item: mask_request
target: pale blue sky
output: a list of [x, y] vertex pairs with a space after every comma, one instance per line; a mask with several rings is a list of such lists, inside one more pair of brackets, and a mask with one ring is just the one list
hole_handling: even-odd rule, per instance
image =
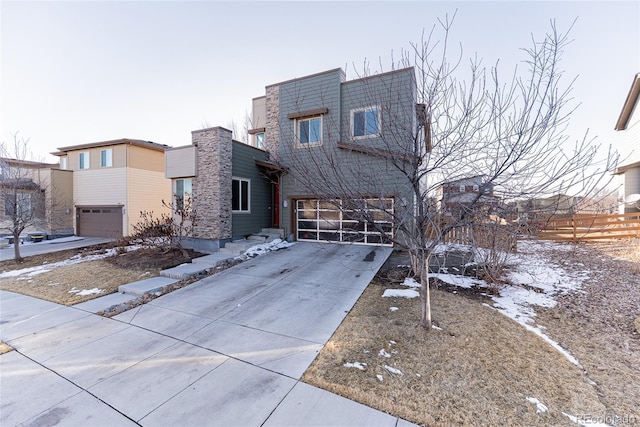
[[568, 47], [562, 65], [569, 76], [579, 75], [574, 92], [575, 101], [582, 103], [572, 122], [571, 133], [578, 139], [588, 127], [604, 143], [619, 143], [620, 136], [613, 129], [634, 75], [640, 71], [640, 2], [475, 1], [471, 2], [146, 2], [0, 2], [1, 69], [1, 140], [9, 142], [12, 131], [30, 139], [32, 150], [49, 162], [56, 159], [47, 154], [58, 147], [128, 137], [175, 146], [190, 144], [191, 132], [206, 124], [227, 126], [232, 119], [241, 124], [253, 98], [264, 94], [265, 85], [337, 67], [346, 68], [348, 79], [355, 78], [366, 58], [377, 70], [380, 57], [387, 68], [392, 51], [397, 55], [441, 17], [458, 9], [452, 37], [463, 44], [465, 58], [477, 53], [489, 65], [499, 59], [505, 73], [523, 57], [519, 49], [531, 44], [531, 33], [542, 39], [553, 17], [562, 31], [578, 18], [571, 37], [576, 40]]

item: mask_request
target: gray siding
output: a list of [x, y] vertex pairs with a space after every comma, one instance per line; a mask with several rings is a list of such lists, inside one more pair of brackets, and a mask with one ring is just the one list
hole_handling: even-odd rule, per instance
[[[414, 73], [413, 69], [407, 69], [344, 83], [343, 70], [336, 70], [280, 84], [279, 96], [279, 133], [278, 157], [283, 165], [290, 168], [290, 172], [282, 177], [281, 195], [290, 205], [281, 208], [281, 226], [290, 234], [294, 205], [289, 201], [293, 198], [349, 198], [356, 191], [360, 197], [391, 197], [408, 200], [411, 207], [412, 195], [406, 179], [389, 160], [361, 153], [344, 150], [337, 147], [337, 142], [356, 143], [366, 147], [374, 147], [403, 153], [407, 147], [412, 147], [416, 97]], [[323, 117], [323, 140], [322, 145], [298, 148], [295, 141], [295, 120], [288, 118], [288, 114], [327, 107], [328, 111]], [[382, 136], [352, 141], [350, 126], [350, 110], [372, 106], [380, 106]], [[322, 178], [314, 175], [322, 172]], [[353, 183], [345, 186], [338, 183]], [[307, 169], [306, 164], [314, 166]]]
[[[633, 194], [640, 194], [640, 167], [627, 170], [624, 174], [624, 187], [625, 199]], [[636, 206], [628, 203], [625, 207], [625, 213], [631, 213], [640, 211]]]
[[271, 227], [272, 223], [272, 213], [271, 208], [272, 200], [272, 187], [271, 182], [264, 177], [261, 172], [259, 167], [255, 164], [255, 160], [268, 160], [268, 155], [266, 152], [239, 142], [233, 141], [232, 150], [232, 176], [250, 180], [250, 213], [232, 213], [232, 237], [236, 238], [261, 231], [261, 229]]

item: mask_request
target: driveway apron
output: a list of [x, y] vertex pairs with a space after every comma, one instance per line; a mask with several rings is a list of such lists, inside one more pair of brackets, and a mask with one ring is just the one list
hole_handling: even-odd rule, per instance
[[391, 252], [391, 248], [299, 242], [289, 248], [257, 257], [109, 319], [67, 307], [0, 290], [0, 338], [16, 349], [0, 356], [0, 425], [83, 425], [204, 426], [321, 425], [388, 426], [409, 425], [405, 421], [301, 382], [300, 378], [340, 324]]

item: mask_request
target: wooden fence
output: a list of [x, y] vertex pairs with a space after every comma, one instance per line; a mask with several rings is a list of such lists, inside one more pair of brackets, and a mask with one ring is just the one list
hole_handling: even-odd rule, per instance
[[566, 218], [552, 218], [547, 221], [536, 234], [538, 238], [547, 240], [579, 242], [590, 241], [640, 238], [640, 212], [616, 215], [576, 215]]

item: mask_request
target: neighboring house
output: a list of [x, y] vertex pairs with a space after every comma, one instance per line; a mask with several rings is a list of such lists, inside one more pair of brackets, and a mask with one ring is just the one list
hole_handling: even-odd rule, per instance
[[486, 183], [486, 178], [482, 176], [474, 176], [442, 183], [437, 190], [437, 198], [441, 212], [446, 216], [458, 217], [473, 204], [475, 210], [480, 207], [491, 207], [499, 205], [501, 200], [494, 196], [494, 186], [490, 183]]
[[165, 178], [164, 171], [165, 164], [164, 153], [167, 146], [151, 142], [131, 139], [120, 139], [58, 148], [59, 151], [52, 153], [60, 158], [60, 169], [73, 172], [73, 205], [75, 234], [82, 236], [109, 237], [120, 237], [132, 234], [134, 225], [138, 223], [141, 211], [152, 211], [157, 215], [163, 212], [170, 212], [161, 201], [171, 202], [171, 181]]
[[640, 212], [640, 201], [632, 203], [623, 203], [629, 200], [638, 200], [638, 197], [633, 195], [640, 195], [640, 109], [639, 105], [640, 93], [640, 73], [635, 75], [631, 86], [619, 117], [615, 126], [615, 130], [623, 132], [625, 147], [621, 150], [622, 158], [624, 163], [616, 169], [615, 174], [622, 176], [623, 183], [620, 196], [622, 203], [620, 206], [620, 213], [625, 213]]
[[517, 208], [520, 220], [546, 220], [553, 216], [557, 217], [570, 216], [579, 213], [581, 205], [583, 201], [583, 197], [579, 196], [571, 196], [563, 194], [558, 194], [540, 198], [533, 198], [517, 202]]
[[28, 225], [22, 234], [37, 233], [43, 233], [49, 238], [73, 235], [73, 215], [72, 211], [73, 197], [72, 173], [58, 169], [58, 165], [17, 159], [0, 158], [0, 235], [9, 235], [13, 226], [13, 219], [17, 217], [25, 220]]
[[[253, 99], [251, 142], [245, 144], [232, 140], [232, 132], [219, 126], [192, 132], [192, 145], [166, 150], [166, 177], [172, 179], [173, 190], [180, 200], [190, 197], [198, 218], [191, 245], [200, 249], [214, 251], [229, 241], [259, 232], [264, 228], [277, 227], [285, 235], [298, 240], [348, 242], [390, 246], [394, 231], [392, 222], [394, 210], [413, 206], [411, 190], [401, 172], [390, 165], [390, 157], [395, 154], [386, 150], [389, 140], [393, 140], [399, 150], [411, 151], [416, 123], [416, 90], [414, 70], [409, 68], [346, 82], [344, 70], [336, 69], [267, 86], [265, 95]], [[318, 177], [318, 171], [304, 168], [305, 163], [324, 162], [320, 153], [330, 153], [333, 163]], [[346, 207], [368, 205], [369, 220], [352, 215]], [[351, 189], [349, 196], [334, 190], [338, 174], [346, 180], [341, 184]]]

